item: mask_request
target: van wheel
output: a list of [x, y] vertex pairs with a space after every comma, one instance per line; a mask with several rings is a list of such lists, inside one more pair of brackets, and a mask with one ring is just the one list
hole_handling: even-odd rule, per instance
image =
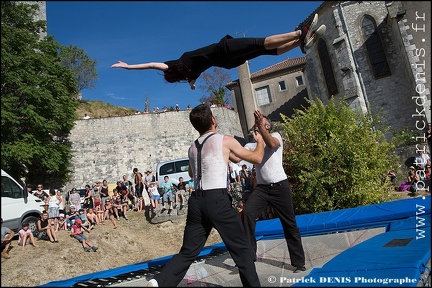
[[23, 220], [21, 224], [26, 223], [30, 224], [29, 225], [29, 230], [31, 230], [33, 234], [37, 231], [37, 224], [38, 218], [37, 218], [33, 216], [29, 216], [24, 219]]

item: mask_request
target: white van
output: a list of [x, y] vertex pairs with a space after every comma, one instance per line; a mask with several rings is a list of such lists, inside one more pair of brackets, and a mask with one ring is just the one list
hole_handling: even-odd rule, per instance
[[169, 177], [169, 181], [174, 184], [173, 185], [177, 186], [179, 182], [179, 177], [183, 177], [183, 182], [187, 182], [191, 179], [188, 173], [189, 159], [187, 158], [181, 158], [177, 159], [161, 162], [157, 164], [156, 173], [156, 179], [158, 182], [158, 187], [161, 188], [164, 181], [164, 177], [167, 176]]
[[28, 193], [26, 188], [24, 188], [14, 179], [2, 169], [1, 172], [1, 216], [3, 220], [3, 226], [8, 228], [16, 232], [20, 230], [23, 223], [29, 223], [29, 229], [33, 232], [37, 230], [36, 222], [41, 217], [41, 213], [45, 210], [41, 204], [45, 204], [41, 200], [32, 194]]

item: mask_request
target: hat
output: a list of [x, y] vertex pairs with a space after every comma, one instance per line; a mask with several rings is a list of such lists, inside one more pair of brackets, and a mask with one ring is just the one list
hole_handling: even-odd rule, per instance
[[79, 218], [75, 220], [75, 224], [76, 223], [82, 224], [82, 220]]
[[97, 180], [96, 183], [101, 183], [103, 181]]
[[61, 214], [60, 212], [59, 217], [65, 217], [65, 216], [62, 212]]
[[70, 205], [70, 209], [74, 208], [75, 209], [76, 208], [75, 205]]
[[415, 170], [415, 167], [414, 166], [410, 166], [409, 169], [411, 169]]

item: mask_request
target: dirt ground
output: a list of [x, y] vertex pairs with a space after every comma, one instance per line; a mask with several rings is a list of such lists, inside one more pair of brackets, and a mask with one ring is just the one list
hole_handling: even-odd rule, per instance
[[[186, 216], [182, 216], [177, 222], [173, 223], [169, 221], [158, 224], [151, 224], [145, 220], [144, 214], [131, 211], [127, 213], [130, 220], [121, 219], [118, 223], [118, 228], [114, 230], [111, 221], [105, 221], [105, 225], [98, 225], [89, 233], [84, 234], [91, 243], [98, 247], [97, 252], [84, 252], [80, 243], [75, 239], [69, 236], [70, 231], [61, 231], [57, 232], [59, 243], [53, 243], [42, 240], [35, 242], [39, 247], [27, 245], [25, 251], [21, 251], [21, 246], [17, 246], [18, 238], [14, 238], [10, 252], [11, 259], [1, 258], [1, 287], [33, 287], [53, 281], [67, 279], [81, 275], [141, 262], [177, 253], [181, 247]], [[218, 233], [213, 229], [207, 242], [206, 246], [222, 241]]]

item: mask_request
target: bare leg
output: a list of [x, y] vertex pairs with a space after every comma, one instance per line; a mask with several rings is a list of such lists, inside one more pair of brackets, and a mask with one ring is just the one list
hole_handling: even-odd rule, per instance
[[25, 245], [27, 244], [28, 238], [26, 234], [22, 239], [22, 251], [25, 251]]
[[53, 241], [58, 241], [57, 238], [55, 231], [53, 226], [52, 226], [46, 231], [50, 231], [51, 235], [51, 237], [55, 240]]
[[51, 229], [49, 227], [46, 231], [46, 233], [52, 243], [54, 241]]
[[[301, 34], [300, 30], [297, 30], [297, 31], [281, 34], [274, 35], [266, 37], [264, 41], [264, 47], [268, 50], [278, 48], [278, 54], [282, 54], [283, 53], [279, 53], [279, 48], [281, 48], [281, 46], [286, 46], [286, 44], [291, 44], [288, 46], [292, 48], [289, 49], [292, 49], [296, 47], [300, 44], [298, 40], [300, 39], [300, 34]], [[285, 47], [285, 52], [289, 50]]]
[[113, 224], [114, 225], [114, 229], [118, 228], [117, 227], [117, 225], [113, 215], [112, 214], [109, 218]]
[[301, 45], [301, 41], [298, 40], [300, 39], [297, 39], [282, 45], [277, 48], [277, 51], [278, 55], [285, 53]]
[[29, 233], [30, 242], [34, 247], [38, 247], [38, 245], [36, 245], [35, 239], [33, 233], [31, 233], [30, 235]]

